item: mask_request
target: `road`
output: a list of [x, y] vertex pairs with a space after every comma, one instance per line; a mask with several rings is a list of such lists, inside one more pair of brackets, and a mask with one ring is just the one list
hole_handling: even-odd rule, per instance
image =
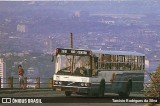
[[[34, 89], [28, 89], [26, 90], [1, 90], [0, 93], [0, 97], [5, 97], [3, 96], [8, 97], [45, 97], [43, 96], [48, 97], [65, 97], [65, 96], [64, 92], [52, 91], [54, 90], [48, 89], [38, 89], [40, 90]], [[131, 92], [130, 97], [143, 97], [145, 96], [141, 93], [132, 93]], [[105, 97], [118, 97], [118, 94], [110, 93], [105, 93]], [[73, 97], [80, 97], [78, 96], [83, 97], [80, 95], [72, 94]]]
[[[117, 99], [118, 97], [118, 95], [116, 94], [105, 94], [105, 97], [103, 98], [96, 98], [84, 96], [80, 96], [75, 94], [72, 95], [72, 97], [65, 97], [64, 92], [58, 92], [50, 90], [46, 90], [40, 91], [42, 90], [36, 91], [21, 90], [19, 91], [13, 92], [9, 91], [8, 93], [4, 92], [2, 92], [0, 93], [0, 97], [18, 97], [24, 98], [29, 97], [29, 98], [36, 97], [34, 98], [38, 97], [36, 98], [42, 97], [46, 97], [48, 101], [52, 102], [50, 103], [36, 104], [32, 104], [30, 105], [39, 106], [45, 106], [43, 105], [52, 106], [129, 106], [145, 106], [146, 103], [112, 103], [113, 100], [111, 99]], [[142, 97], [144, 95], [140, 94], [131, 94], [131, 97], [135, 98], [136, 97], [140, 96]], [[23, 105], [23, 106], [27, 105], [28, 106], [27, 104], [13, 104], [11, 105], [14, 106]], [[0, 104], [0, 106], [10, 106], [11, 104]]]

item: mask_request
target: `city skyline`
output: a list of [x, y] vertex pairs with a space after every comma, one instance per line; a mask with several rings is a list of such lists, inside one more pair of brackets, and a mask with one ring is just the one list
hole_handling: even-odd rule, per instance
[[[70, 33], [73, 32], [73, 40], [74, 48], [91, 49], [95, 49], [123, 51], [134, 51], [146, 54], [146, 59], [153, 61], [157, 61], [158, 58], [160, 58], [160, 43], [158, 39], [160, 39], [160, 7], [156, 0], [139, 1], [137, 0], [129, 0], [121, 1], [109, 0], [107, 1], [92, 1], [94, 2], [86, 1], [52, 1], [42, 2], [38, 1], [34, 2], [26, 1], [22, 2], [16, 1], [15, 2], [7, 1], [9, 2], [3, 1], [0, 2], [0, 40], [1, 38], [0, 47], [0, 57], [4, 58], [8, 61], [10, 61], [8, 57], [13, 57], [15, 61], [18, 56], [17, 64], [22, 62], [23, 64], [27, 64], [29, 69], [31, 63], [33, 63], [36, 61], [41, 61], [35, 55], [36, 59], [32, 59], [32, 54], [36, 53], [42, 55], [41, 59], [47, 55], [46, 61], [50, 61], [48, 57], [52, 51], [59, 47], [64, 48], [70, 48]], [[7, 62], [9, 65], [6, 70], [15, 70], [16, 63], [12, 62]], [[22, 56], [26, 56], [31, 62], [30, 64], [24, 61], [25, 58]], [[50, 67], [48, 72], [53, 70], [48, 64], [52, 65], [48, 62], [45, 67]], [[38, 69], [42, 69], [40, 63], [35, 64], [35, 67], [37, 64]]]

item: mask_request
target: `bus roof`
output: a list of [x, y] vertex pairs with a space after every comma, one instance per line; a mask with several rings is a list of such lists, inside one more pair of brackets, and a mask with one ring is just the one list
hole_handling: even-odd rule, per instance
[[91, 51], [93, 52], [91, 53], [97, 54], [101, 53], [99, 54], [105, 54], [118, 55], [124, 55], [137, 56], [144, 56], [146, 55], [138, 52], [124, 51], [118, 51], [104, 50], [91, 50], [87, 49], [89, 50], [85, 49], [81, 49], [77, 48], [78, 49], [70, 48], [56, 48], [59, 49], [64, 49], [77, 50]]
[[101, 50], [92, 50], [93, 53], [98, 54], [98, 53], [105, 54], [119, 55], [125, 55], [138, 56], [145, 56], [145, 54], [140, 53], [136, 52], [126, 51], [115, 51]]

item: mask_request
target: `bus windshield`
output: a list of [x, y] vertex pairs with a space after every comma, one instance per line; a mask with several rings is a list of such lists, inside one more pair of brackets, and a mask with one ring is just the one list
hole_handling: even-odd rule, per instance
[[82, 76], [86, 76], [86, 77], [91, 75], [91, 61], [90, 56], [86, 56], [82, 55], [84, 56], [76, 55], [64, 55], [58, 54], [56, 60], [56, 68], [55, 73], [58, 75], [67, 75]]

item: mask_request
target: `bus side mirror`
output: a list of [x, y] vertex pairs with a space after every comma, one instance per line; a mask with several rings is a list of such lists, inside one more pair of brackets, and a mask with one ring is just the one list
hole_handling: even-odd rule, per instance
[[52, 55], [51, 60], [51, 62], [54, 62], [54, 55]]
[[98, 61], [98, 57], [94, 57], [94, 62], [97, 63]]
[[98, 69], [98, 57], [94, 57], [94, 62], [96, 66], [96, 69]]
[[98, 72], [99, 73], [97, 69], [96, 69], [92, 71], [92, 76], [98, 76]]

